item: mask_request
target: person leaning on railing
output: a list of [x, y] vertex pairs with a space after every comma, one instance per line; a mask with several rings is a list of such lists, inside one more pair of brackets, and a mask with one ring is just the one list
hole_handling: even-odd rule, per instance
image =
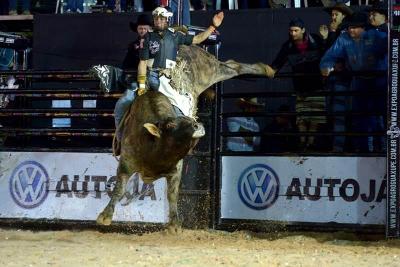
[[[350, 71], [360, 71], [364, 72], [371, 71], [387, 71], [387, 33], [367, 28], [368, 20], [367, 14], [360, 12], [352, 14], [347, 22], [347, 31], [343, 32], [337, 39], [333, 45], [325, 54], [321, 60], [320, 67], [323, 76], [329, 76], [334, 69], [336, 62], [344, 59], [346, 68]], [[353, 76], [350, 89], [355, 92], [369, 92], [385, 90], [387, 81], [386, 75], [375, 77], [367, 75], [361, 76]], [[352, 97], [352, 112], [377, 112], [384, 113], [384, 99], [371, 96], [357, 94]], [[383, 120], [382, 116], [368, 116], [352, 116], [352, 131], [360, 133], [383, 131]], [[384, 141], [383, 137], [355, 137], [352, 143], [355, 152], [378, 152], [384, 149]]]
[[[313, 34], [309, 34], [306, 30], [304, 22], [300, 18], [296, 18], [290, 21], [288, 30], [289, 32], [289, 40], [284, 43], [276, 57], [270, 66], [267, 66], [266, 72], [268, 77], [272, 78], [278, 70], [280, 70], [287, 62], [291, 67], [293, 73], [315, 74], [314, 76], [310, 75], [293, 76], [293, 87], [297, 94], [296, 101], [296, 112], [324, 112], [326, 105], [324, 96], [315, 96], [309, 95], [313, 92], [322, 89], [322, 82], [319, 73], [319, 63], [322, 53], [322, 42], [318, 35]], [[314, 116], [298, 114], [296, 121], [296, 126], [300, 132], [314, 132], [320, 130], [326, 123], [326, 116], [320, 115]], [[309, 149], [315, 149], [315, 140], [314, 136], [307, 136], [303, 135], [300, 139], [300, 149], [304, 150]]]
[[[323, 40], [323, 46], [324, 52], [329, 49], [340, 35], [342, 31], [346, 29], [346, 19], [353, 14], [352, 9], [343, 3], [338, 3], [333, 6], [325, 8], [323, 9], [331, 15], [331, 21], [329, 25], [320, 25], [319, 32]], [[348, 90], [350, 82], [349, 77], [339, 76], [335, 76], [331, 75], [325, 82], [325, 88], [333, 92], [343, 92]], [[332, 96], [328, 97], [329, 109], [333, 112], [342, 112], [348, 110], [348, 102], [346, 96]], [[331, 118], [332, 123], [332, 127], [335, 132], [341, 132], [346, 131], [347, 124], [345, 116], [335, 116]], [[346, 148], [346, 136], [333, 136], [332, 141], [332, 152], [343, 152]], [[336, 62], [336, 67], [338, 68], [342, 67], [344, 63], [340, 62]]]

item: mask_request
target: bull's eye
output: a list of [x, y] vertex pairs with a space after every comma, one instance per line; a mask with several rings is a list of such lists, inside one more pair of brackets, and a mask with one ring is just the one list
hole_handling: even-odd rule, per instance
[[178, 126], [176, 125], [178, 124], [171, 122], [170, 122], [166, 124], [166, 129], [172, 129]]

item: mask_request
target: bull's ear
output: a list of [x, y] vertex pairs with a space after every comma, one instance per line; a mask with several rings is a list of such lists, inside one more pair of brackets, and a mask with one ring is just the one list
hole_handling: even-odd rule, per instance
[[155, 125], [151, 123], [145, 123], [143, 126], [147, 129], [149, 133], [157, 137], [158, 138], [162, 137], [160, 135], [161, 133], [158, 127]]

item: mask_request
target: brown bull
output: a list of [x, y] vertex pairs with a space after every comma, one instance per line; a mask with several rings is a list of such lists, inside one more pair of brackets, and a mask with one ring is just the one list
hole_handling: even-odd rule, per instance
[[[121, 154], [117, 174], [117, 182], [111, 199], [109, 203], [97, 219], [97, 223], [107, 225], [111, 223], [115, 205], [123, 197], [128, 179], [136, 172], [140, 173], [144, 183], [151, 183], [160, 177], [166, 177], [168, 187], [169, 215], [169, 227], [174, 231], [179, 224], [177, 213], [177, 201], [182, 169], [182, 159], [194, 146], [197, 142], [198, 138], [204, 135], [204, 127], [200, 124], [196, 123], [194, 119], [186, 117], [177, 117], [173, 107], [166, 97], [158, 92], [148, 92], [136, 98], [127, 115], [121, 143]], [[187, 93], [191, 93], [195, 101], [205, 89], [218, 82], [243, 74], [266, 75], [266, 65], [261, 63], [253, 64], [244, 64], [233, 61], [220, 62], [213, 56], [197, 46], [180, 46], [178, 56], [177, 65], [174, 70], [165, 74], [171, 77], [171, 81], [176, 88]]]

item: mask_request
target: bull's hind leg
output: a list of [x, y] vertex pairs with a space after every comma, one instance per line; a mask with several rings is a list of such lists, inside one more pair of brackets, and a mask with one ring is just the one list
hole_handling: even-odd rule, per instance
[[121, 199], [122, 198], [125, 191], [125, 187], [130, 176], [130, 175], [127, 168], [125, 163], [124, 162], [121, 157], [119, 164], [117, 172], [117, 179], [116, 184], [113, 190], [112, 196], [108, 204], [104, 209], [98, 216], [96, 220], [98, 224], [105, 225], [109, 225], [111, 224], [115, 206]]
[[178, 218], [178, 207], [177, 205], [179, 193], [179, 189], [182, 173], [182, 168], [183, 160], [180, 160], [177, 165], [177, 170], [174, 175], [170, 176], [172, 177], [167, 177], [168, 194], [169, 210], [169, 222], [167, 228], [167, 230], [171, 233], [176, 233], [180, 230], [181, 226], [181, 222]]
[[224, 73], [230, 75], [231, 75], [233, 70], [234, 76], [240, 75], [247, 74], [259, 75], [264, 76], [267, 74], [267, 70], [268, 66], [262, 63], [249, 64], [241, 63], [237, 62], [233, 60], [229, 60], [221, 64], [223, 66], [227, 69], [224, 70], [222, 67], [222, 73], [226, 72]]

